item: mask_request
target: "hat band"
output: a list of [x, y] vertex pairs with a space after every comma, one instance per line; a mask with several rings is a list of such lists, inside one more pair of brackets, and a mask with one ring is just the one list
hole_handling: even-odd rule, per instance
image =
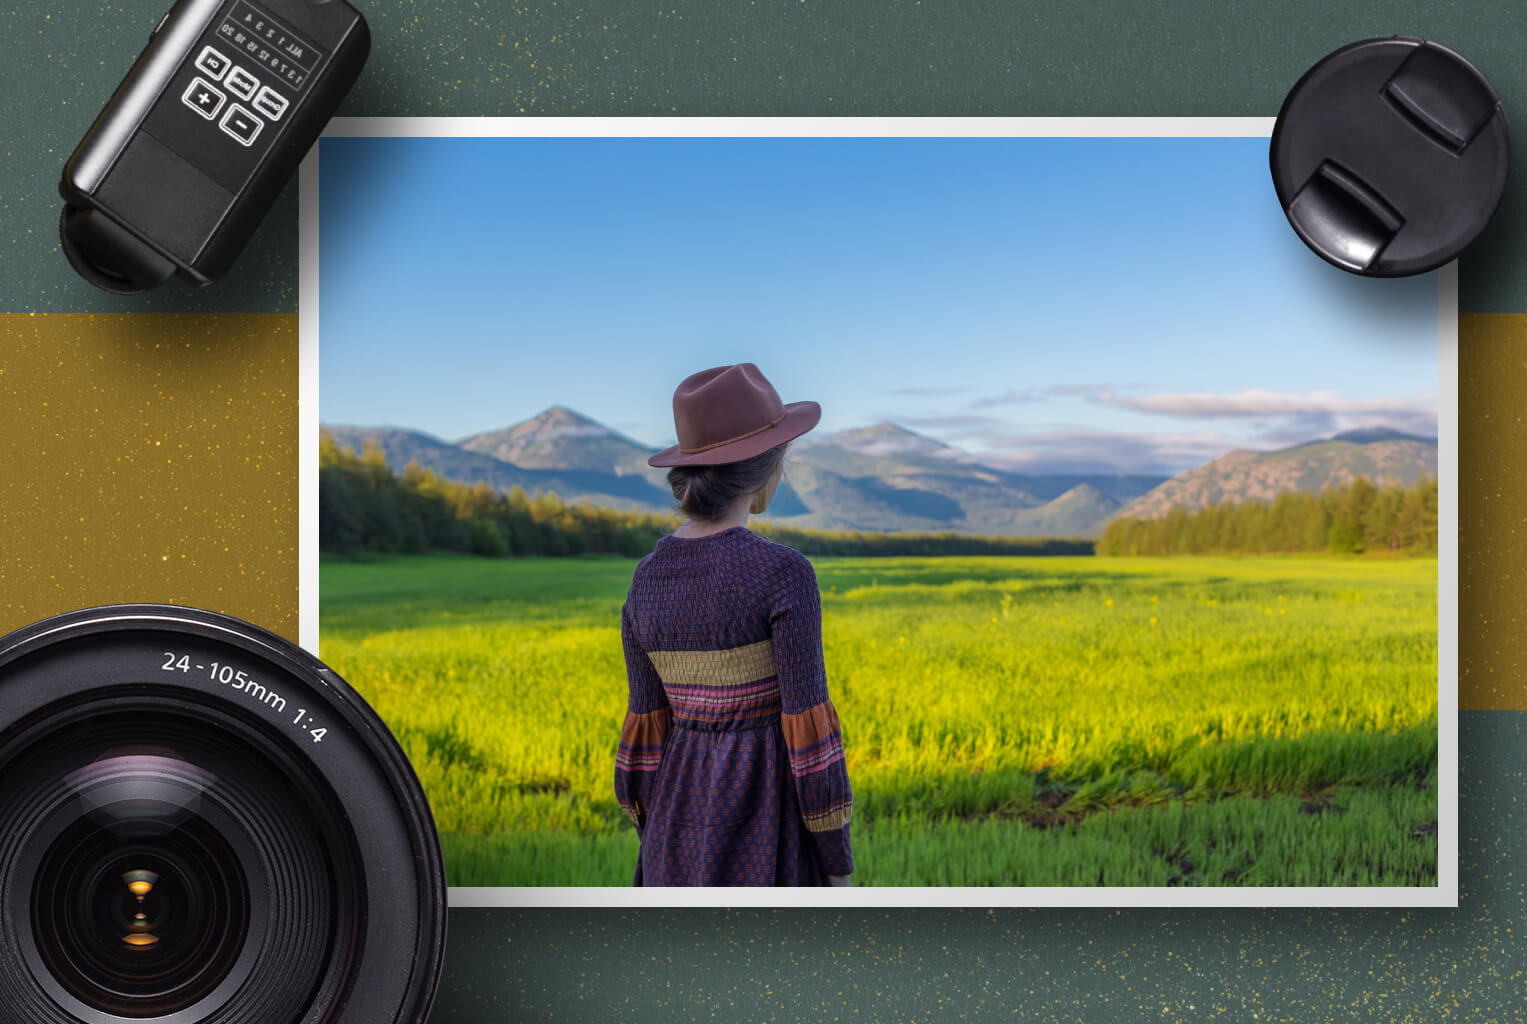
[[786, 413], [782, 413], [779, 417], [757, 428], [728, 439], [693, 448], [679, 448], [681, 454], [697, 454], [752, 437], [774, 427], [784, 420]]

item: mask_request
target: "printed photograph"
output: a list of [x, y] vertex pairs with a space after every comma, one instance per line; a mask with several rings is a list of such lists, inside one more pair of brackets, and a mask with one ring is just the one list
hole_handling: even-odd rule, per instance
[[1439, 487], [1439, 446], [1450, 461], [1438, 274], [1378, 282], [1333, 272], [1301, 244], [1270, 195], [1266, 138], [588, 138], [349, 136], [321, 140], [316, 265], [319, 375], [319, 654], [372, 704], [397, 735], [431, 798], [453, 887], [1072, 887], [1077, 893], [1130, 887], [1435, 889], [1439, 880], [1439, 800], [1439, 697], [1457, 684], [1439, 660], [1439, 627], [1454, 629], [1456, 608], [1439, 606], [1439, 512], [1457, 501]]

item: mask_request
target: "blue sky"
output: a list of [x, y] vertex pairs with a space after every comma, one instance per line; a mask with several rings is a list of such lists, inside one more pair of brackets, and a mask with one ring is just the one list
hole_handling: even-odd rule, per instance
[[671, 393], [680, 379], [699, 368], [755, 361], [787, 400], [816, 399], [825, 409], [819, 433], [889, 420], [1021, 470], [1178, 472], [1237, 447], [1278, 448], [1356, 426], [1383, 425], [1434, 435], [1437, 379], [1436, 276], [1368, 281], [1331, 268], [1302, 246], [1279, 210], [1268, 174], [1266, 140], [325, 139], [321, 143], [321, 418], [328, 423], [411, 426], [450, 440], [520, 421], [555, 403], [570, 406], [653, 447], [672, 442]]

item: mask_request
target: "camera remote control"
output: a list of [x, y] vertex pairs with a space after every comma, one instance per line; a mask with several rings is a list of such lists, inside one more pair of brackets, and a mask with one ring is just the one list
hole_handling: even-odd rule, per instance
[[66, 204], [61, 226], [65, 252], [83, 276], [105, 289], [128, 294], [154, 287], [176, 272], [203, 286], [225, 274], [358, 75], [369, 52], [369, 32], [361, 14], [343, 0], [180, 0], [160, 21], [143, 52], [67, 163], [59, 187]]

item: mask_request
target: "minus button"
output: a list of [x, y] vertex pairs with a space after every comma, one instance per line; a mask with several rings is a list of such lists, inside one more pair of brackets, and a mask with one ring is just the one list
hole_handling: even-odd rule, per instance
[[222, 131], [245, 146], [251, 146], [263, 127], [263, 122], [248, 110], [237, 104], [233, 104], [218, 125]]

